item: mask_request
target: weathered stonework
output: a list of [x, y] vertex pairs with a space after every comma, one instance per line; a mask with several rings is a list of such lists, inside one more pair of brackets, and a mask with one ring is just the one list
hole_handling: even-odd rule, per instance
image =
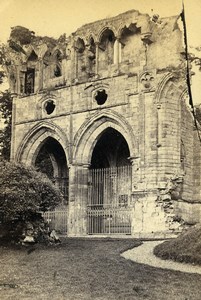
[[[128, 208], [131, 218], [131, 235], [143, 237], [164, 237], [178, 232], [183, 224], [201, 222], [201, 205], [200, 158], [199, 143], [192, 114], [186, 100], [185, 62], [183, 56], [183, 35], [177, 25], [178, 17], [165, 18], [157, 21], [146, 15], [133, 10], [112, 18], [98, 21], [83, 26], [70, 36], [60, 41], [52, 48], [42, 40], [23, 46], [23, 52], [13, 53], [12, 59], [12, 67], [8, 68], [11, 88], [14, 95], [13, 104], [12, 148], [11, 159], [29, 165], [35, 165], [38, 154], [47, 141], [51, 141], [50, 154], [55, 177], [69, 177], [68, 228], [68, 235], [87, 235], [88, 226], [87, 207], [89, 192], [89, 169], [93, 167], [115, 167], [123, 164], [124, 154], [129, 151], [128, 159], [132, 169]], [[112, 151], [112, 143], [105, 147], [110, 139], [116, 141], [114, 131], [118, 136], [119, 142], [123, 140], [124, 146], [118, 155], [116, 146]], [[104, 153], [99, 157], [94, 153], [97, 143]], [[100, 140], [107, 132], [109, 138]], [[102, 164], [105, 156], [108, 165]]]

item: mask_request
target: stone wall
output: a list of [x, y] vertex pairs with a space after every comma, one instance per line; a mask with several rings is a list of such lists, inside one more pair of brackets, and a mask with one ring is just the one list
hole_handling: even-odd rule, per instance
[[[130, 154], [129, 160], [132, 164], [132, 181], [130, 207], [132, 211], [132, 236], [165, 236], [179, 231], [183, 222], [191, 220], [199, 221], [200, 181], [200, 151], [196, 150], [199, 144], [192, 114], [184, 97], [187, 88], [185, 80], [185, 63], [183, 55], [183, 36], [177, 24], [178, 17], [161, 19], [157, 18], [153, 19], [136, 11], [130, 11], [115, 17], [95, 22], [83, 26], [70, 36], [59, 41], [53, 47], [42, 41], [23, 46], [24, 53], [13, 53], [13, 61], [16, 66], [15, 82], [11, 86], [15, 95], [13, 104], [12, 159], [29, 164], [33, 164], [41, 147], [48, 137], [57, 140], [64, 150], [69, 171], [69, 235], [87, 235], [87, 223], [86, 214], [88, 186], [87, 176], [91, 161], [92, 153], [96, 143], [107, 128], [114, 128], [127, 142]], [[190, 207], [188, 203], [197, 203]], [[18, 55], [17, 64], [15, 59]]]

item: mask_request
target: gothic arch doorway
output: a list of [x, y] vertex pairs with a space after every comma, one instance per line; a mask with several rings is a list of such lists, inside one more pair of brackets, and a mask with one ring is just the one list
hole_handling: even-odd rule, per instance
[[131, 164], [129, 159], [130, 155], [128, 144], [122, 134], [113, 128], [109, 127], [102, 132], [98, 138], [93, 150], [91, 160], [91, 166], [89, 172], [89, 182], [88, 205], [88, 234], [131, 234], [131, 218], [130, 220], [131, 212], [130, 204], [131, 192]]
[[122, 134], [120, 133], [116, 130], [110, 127], [103, 131], [98, 140], [94, 148], [92, 153], [91, 164], [91, 168], [102, 168], [115, 167], [129, 165], [130, 163], [129, 161], [130, 153], [127, 142], [126, 141]]
[[37, 150], [37, 152], [34, 163], [36, 168], [43, 173], [45, 173], [54, 183], [61, 191], [63, 195], [64, 199], [63, 205], [67, 205], [68, 203], [69, 193], [68, 194], [69, 184], [69, 174], [67, 164], [66, 156], [64, 151], [60, 143], [55, 139], [51, 137], [47, 137], [39, 147]]

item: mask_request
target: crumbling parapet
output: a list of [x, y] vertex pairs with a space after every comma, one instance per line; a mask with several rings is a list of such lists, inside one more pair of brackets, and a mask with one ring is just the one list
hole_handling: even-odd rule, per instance
[[[181, 40], [181, 33], [177, 27], [173, 28], [177, 18], [164, 19], [152, 18], [145, 14], [141, 14], [137, 11], [133, 10], [112, 18], [108, 21], [107, 19], [84, 25], [67, 38], [64, 34], [57, 40], [46, 37], [38, 37], [32, 32], [25, 28], [18, 26], [13, 28], [10, 36], [6, 67], [9, 75], [11, 88], [13, 92], [21, 96], [25, 96], [33, 93], [37, 93], [49, 88], [58, 88], [81, 82], [92, 81], [102, 77], [115, 76], [119, 74], [132, 73], [138, 73], [139, 69], [163, 69], [164, 60], [162, 55], [157, 52], [157, 44], [160, 43], [161, 35], [166, 41], [166, 47], [169, 52], [174, 48], [175, 55], [167, 62], [165, 67], [178, 68], [181, 64], [180, 50], [171, 41], [171, 39], [166, 40], [166, 34], [175, 36], [175, 33]], [[157, 64], [153, 55], [157, 56]], [[147, 77], [143, 79], [148, 84]]]

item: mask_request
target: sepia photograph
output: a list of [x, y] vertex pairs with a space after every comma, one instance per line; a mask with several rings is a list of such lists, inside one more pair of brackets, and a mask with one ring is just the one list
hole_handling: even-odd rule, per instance
[[0, 0], [0, 300], [192, 300], [201, 300], [201, 84], [201, 0], [17, 0]]

